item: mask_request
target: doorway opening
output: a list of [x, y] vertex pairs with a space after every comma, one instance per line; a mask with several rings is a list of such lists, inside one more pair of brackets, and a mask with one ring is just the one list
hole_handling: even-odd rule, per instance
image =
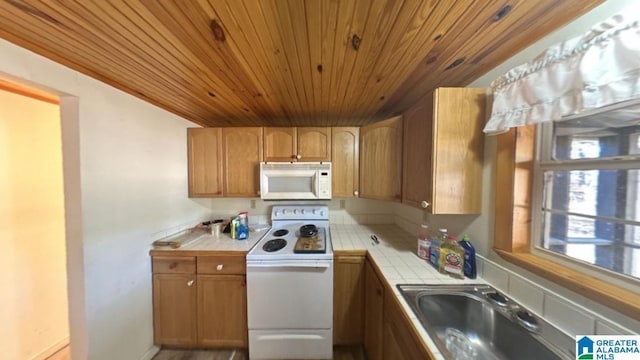
[[[3, 289], [11, 289], [0, 294], [0, 318], [6, 331], [1, 341], [4, 359], [70, 359], [72, 351], [79, 360], [86, 348], [86, 321], [84, 313], [84, 280], [82, 254], [78, 141], [73, 139], [73, 134], [77, 134], [77, 99], [61, 97], [39, 89], [3, 79], [0, 75], [0, 200], [0, 236], [4, 241], [3, 250], [0, 254], [0, 269]], [[76, 338], [79, 349], [75, 352]], [[73, 339], [73, 347], [68, 346]]]

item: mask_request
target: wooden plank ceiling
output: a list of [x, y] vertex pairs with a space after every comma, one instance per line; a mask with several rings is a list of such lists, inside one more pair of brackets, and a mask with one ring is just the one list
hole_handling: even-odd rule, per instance
[[464, 86], [538, 39], [599, 4], [601, 0], [295, 0], [70, 0], [0, 0], [0, 36], [17, 44], [114, 86], [204, 126], [289, 126], [362, 125], [401, 113], [437, 86]]

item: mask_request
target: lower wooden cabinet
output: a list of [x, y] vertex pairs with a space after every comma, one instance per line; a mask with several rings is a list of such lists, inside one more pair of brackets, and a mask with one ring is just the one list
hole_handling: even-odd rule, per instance
[[422, 359], [432, 359], [431, 355], [419, 339], [417, 333], [413, 331], [411, 321], [402, 309], [400, 301], [390, 287], [384, 286], [382, 281], [378, 277], [373, 265], [369, 261], [365, 261], [364, 272], [364, 307], [365, 311], [363, 343], [368, 360], [397, 359], [405, 360]]
[[383, 347], [383, 355], [385, 359], [408, 360], [412, 360], [413, 358], [405, 356], [405, 354], [399, 342], [396, 338], [396, 331], [393, 329], [391, 324], [385, 321], [383, 329], [384, 342]]
[[245, 276], [239, 275], [197, 275], [198, 285], [197, 289], [198, 297], [198, 344], [207, 347], [247, 347], [248, 343], [247, 336], [247, 315], [246, 282]]
[[197, 295], [195, 279], [195, 274], [153, 274], [153, 281], [154, 333], [154, 342], [158, 344], [180, 346], [188, 346], [196, 344], [197, 340]]
[[383, 356], [383, 320], [384, 288], [375, 271], [370, 263], [366, 261], [365, 270], [365, 298], [364, 345], [365, 350], [368, 360], [376, 360], [389, 359]]
[[408, 360], [417, 359], [432, 359], [431, 355], [427, 352], [425, 348], [418, 339], [416, 334], [411, 329], [412, 326], [409, 319], [404, 313], [398, 300], [394, 294], [389, 293], [384, 303], [383, 348], [383, 359], [404, 359]]
[[333, 341], [334, 345], [349, 345], [362, 344], [363, 340], [364, 316], [364, 264], [365, 260], [364, 256], [339, 255], [334, 257], [334, 276], [333, 323]]
[[247, 347], [248, 343], [246, 287], [245, 267], [239, 264], [244, 264], [244, 254], [240, 256], [197, 256], [153, 257], [153, 268], [154, 343], [158, 345], [212, 348], [221, 347]]
[[[248, 346], [246, 275], [244, 254], [210, 254], [199, 256], [153, 256], [153, 292], [154, 342], [158, 345], [185, 347], [220, 348], [227, 347], [244, 348]], [[409, 318], [405, 315], [395, 294], [382, 282], [372, 264], [363, 255], [336, 255], [334, 259], [334, 345], [364, 345], [368, 360], [397, 359], [431, 359], [430, 355], [413, 330]]]

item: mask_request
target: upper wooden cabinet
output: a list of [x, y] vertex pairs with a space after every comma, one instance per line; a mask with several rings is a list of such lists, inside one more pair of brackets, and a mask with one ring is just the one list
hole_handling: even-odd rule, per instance
[[223, 195], [222, 143], [222, 130], [219, 128], [187, 128], [188, 157], [188, 189], [189, 197], [219, 197]]
[[360, 196], [364, 198], [395, 201], [401, 201], [402, 153], [402, 138], [403, 134], [402, 121], [402, 115], [393, 118], [362, 127], [360, 131]]
[[259, 164], [263, 159], [263, 136], [261, 127], [231, 127], [222, 129], [223, 142], [222, 143], [223, 150], [224, 180], [224, 196], [229, 197], [258, 197], [260, 188], [259, 175]]
[[483, 151], [484, 135], [481, 130], [484, 125], [486, 102], [485, 89], [471, 88], [439, 88], [424, 100], [407, 111], [404, 115], [404, 140], [402, 202], [415, 207], [424, 208], [434, 214], [479, 214], [481, 210]]
[[359, 179], [359, 127], [333, 127], [331, 130], [331, 148], [332, 170], [332, 196], [340, 198], [353, 197], [358, 197]]
[[264, 154], [265, 161], [293, 161], [310, 162], [331, 161], [331, 128], [327, 127], [266, 127], [264, 130]]
[[264, 127], [264, 157], [265, 161], [297, 161], [296, 157], [297, 153], [297, 136], [295, 127]]
[[299, 127], [297, 130], [297, 147], [299, 156], [298, 161], [309, 162], [327, 162], [331, 161], [331, 146], [332, 140], [331, 136], [332, 130], [330, 127]]

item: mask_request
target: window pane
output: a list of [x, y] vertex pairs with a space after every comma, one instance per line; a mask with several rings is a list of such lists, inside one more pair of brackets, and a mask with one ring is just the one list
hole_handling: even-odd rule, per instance
[[595, 122], [592, 120], [579, 119], [554, 123], [554, 149], [553, 158], [558, 160], [595, 158], [630, 155], [639, 153], [638, 132], [640, 132], [640, 126], [635, 125], [620, 127], [614, 127], [604, 124]]
[[[621, 170], [578, 170], [544, 171], [544, 193], [543, 208], [579, 214], [623, 219], [636, 221], [640, 221], [640, 203], [637, 198], [640, 192], [639, 169], [623, 169]], [[590, 221], [584, 218], [579, 220], [568, 217], [576, 225], [568, 227], [578, 232], [589, 233]]]
[[[622, 224], [610, 221], [598, 220], [572, 215], [553, 214], [549, 211], [543, 211], [544, 228], [550, 231], [543, 237], [541, 247], [606, 269], [640, 278], [640, 226]], [[565, 232], [552, 232], [554, 225], [563, 224]]]
[[537, 180], [542, 180], [542, 206], [533, 214], [536, 218], [535, 224], [542, 225], [537, 243], [540, 247], [601, 267], [624, 274], [640, 278], [640, 202], [638, 198], [640, 191], [640, 161], [636, 161], [640, 154], [640, 107], [618, 109], [587, 117], [551, 123], [541, 127], [539, 146], [550, 146], [546, 148], [539, 148], [536, 171]]

